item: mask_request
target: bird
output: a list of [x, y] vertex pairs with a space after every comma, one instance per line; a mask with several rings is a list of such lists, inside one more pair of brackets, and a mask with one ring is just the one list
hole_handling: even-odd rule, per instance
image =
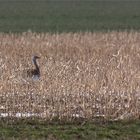
[[35, 68], [36, 69], [28, 69], [27, 72], [27, 77], [32, 78], [35, 80], [39, 79], [40, 77], [40, 71], [39, 67], [37, 63], [37, 59], [40, 59], [40, 57], [39, 57], [35, 55], [35, 56], [32, 57], [32, 63], [34, 64]]

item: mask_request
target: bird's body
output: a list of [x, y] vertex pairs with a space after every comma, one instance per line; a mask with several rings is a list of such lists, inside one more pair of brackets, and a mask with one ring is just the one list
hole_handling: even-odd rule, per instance
[[38, 65], [36, 61], [36, 60], [40, 58], [41, 57], [35, 56], [33, 56], [32, 61], [35, 67], [35, 69], [31, 69], [27, 70], [27, 77], [29, 77], [35, 79], [39, 79], [40, 75], [40, 70]]

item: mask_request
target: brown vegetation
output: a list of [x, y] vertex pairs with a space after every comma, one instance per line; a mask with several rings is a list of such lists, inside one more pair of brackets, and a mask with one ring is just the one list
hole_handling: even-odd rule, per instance
[[[99, 118], [110, 120], [121, 119], [136, 119], [140, 118], [140, 42], [140, 33], [131, 31], [133, 32], [88, 33], [72, 33], [52, 34], [42, 33], [38, 34], [29, 32], [20, 34], [0, 34], [0, 116], [19, 117], [39, 116], [50, 121], [55, 119], [71, 121], [74, 119], [80, 119], [93, 120]], [[26, 77], [26, 69], [31, 68], [32, 64], [31, 59], [32, 55], [37, 55], [41, 57], [39, 64], [41, 73], [41, 77], [39, 81], [35, 81]]]

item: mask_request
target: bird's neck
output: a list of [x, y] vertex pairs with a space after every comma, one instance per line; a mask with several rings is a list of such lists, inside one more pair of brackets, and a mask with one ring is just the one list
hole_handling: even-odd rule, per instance
[[34, 64], [36, 69], [39, 70], [39, 67], [35, 59], [33, 60], [33, 64]]

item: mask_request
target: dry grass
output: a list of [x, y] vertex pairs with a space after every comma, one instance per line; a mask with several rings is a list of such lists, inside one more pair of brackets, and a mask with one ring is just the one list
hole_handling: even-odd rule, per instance
[[[110, 120], [123, 119], [136, 119], [140, 118], [140, 42], [140, 33], [131, 31], [133, 32], [88, 33], [81, 33], [43, 34], [45, 33], [38, 34], [29, 32], [20, 34], [0, 34], [0, 110], [0, 116], [19, 117], [39, 117], [50, 121], [58, 118], [61, 121], [71, 121], [75, 119], [80, 119], [93, 120], [97, 118]], [[39, 62], [41, 73], [41, 79], [37, 82], [27, 78], [24, 73], [28, 67], [32, 68], [31, 56], [35, 54], [42, 57]]]

